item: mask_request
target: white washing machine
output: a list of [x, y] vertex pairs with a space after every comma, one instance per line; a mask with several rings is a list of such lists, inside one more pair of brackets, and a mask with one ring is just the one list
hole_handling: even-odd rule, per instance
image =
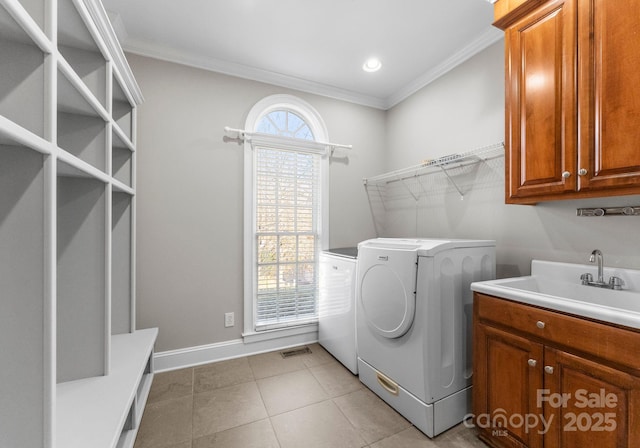
[[401, 239], [380, 238], [361, 242], [358, 246], [358, 258], [356, 292], [356, 306], [358, 366], [361, 381], [429, 437], [433, 437], [462, 421], [464, 416], [471, 411], [472, 344], [471, 339], [472, 309], [473, 296], [470, 287], [471, 282], [495, 279], [495, 242], [477, 240]]
[[330, 249], [320, 254], [319, 272], [318, 339], [321, 345], [354, 374], [358, 374], [356, 343], [355, 292], [357, 247]]

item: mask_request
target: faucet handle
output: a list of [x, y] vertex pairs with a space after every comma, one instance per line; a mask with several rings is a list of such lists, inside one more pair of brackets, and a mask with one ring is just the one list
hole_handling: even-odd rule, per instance
[[591, 282], [593, 281], [593, 275], [590, 273], [585, 273], [580, 276], [580, 280], [581, 279], [583, 285], [587, 285]]
[[620, 278], [615, 276], [611, 276], [609, 280], [609, 284], [612, 289], [617, 290], [621, 290], [624, 285], [625, 287], [625, 285], [624, 281]]

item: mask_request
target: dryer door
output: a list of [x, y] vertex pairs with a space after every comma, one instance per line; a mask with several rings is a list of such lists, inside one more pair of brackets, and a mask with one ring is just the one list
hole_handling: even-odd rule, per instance
[[417, 252], [413, 250], [403, 250], [374, 247], [363, 247], [359, 253], [358, 261], [359, 281], [359, 299], [363, 317], [371, 330], [380, 335], [387, 338], [398, 338], [404, 335], [412, 325], [415, 312], [415, 296], [417, 264]]

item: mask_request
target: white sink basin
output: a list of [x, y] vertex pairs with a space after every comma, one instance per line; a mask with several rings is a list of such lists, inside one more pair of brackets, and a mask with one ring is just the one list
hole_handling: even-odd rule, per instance
[[613, 275], [623, 279], [625, 285], [623, 290], [613, 290], [581, 285], [580, 274], [588, 272], [597, 278], [597, 268], [592, 265], [585, 265], [532, 260], [531, 276], [519, 277], [472, 283], [470, 288], [475, 291], [520, 302], [552, 309], [608, 322], [640, 329], [640, 270], [604, 268], [604, 281]]

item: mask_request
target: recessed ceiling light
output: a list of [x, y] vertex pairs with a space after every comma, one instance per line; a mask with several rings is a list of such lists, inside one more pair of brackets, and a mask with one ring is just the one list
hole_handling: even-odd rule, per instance
[[369, 58], [363, 65], [363, 70], [367, 72], [374, 72], [378, 71], [381, 67], [382, 65], [380, 60], [376, 58]]

